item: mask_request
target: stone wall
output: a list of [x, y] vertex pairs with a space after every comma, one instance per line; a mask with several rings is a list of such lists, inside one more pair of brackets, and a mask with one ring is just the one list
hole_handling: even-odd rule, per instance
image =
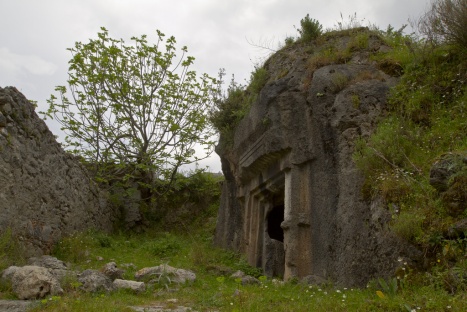
[[0, 88], [0, 232], [4, 232], [8, 227], [20, 241], [29, 255], [36, 255], [50, 252], [52, 247], [62, 236], [89, 229], [111, 231], [114, 215], [104, 196], [92, 181], [84, 168], [77, 159], [63, 150], [44, 122], [37, 115], [32, 104], [14, 87]]
[[[361, 190], [364, 180], [351, 159], [356, 140], [370, 134], [385, 111], [387, 94], [397, 80], [378, 69], [368, 58], [369, 51], [356, 52], [346, 64], [330, 64], [310, 72], [310, 48], [296, 45], [282, 50], [271, 58], [265, 65], [270, 77], [247, 115], [236, 128], [233, 146], [228, 146], [222, 139], [217, 149], [226, 179], [223, 189], [215, 239], [217, 245], [244, 253], [251, 265], [262, 267], [267, 275], [282, 276], [286, 279], [314, 276], [316, 280], [330, 280], [339, 284], [363, 286], [373, 277], [391, 275], [397, 267], [399, 257], [415, 259], [417, 251], [399, 240], [389, 229], [390, 213], [378, 199], [370, 201], [363, 198]], [[375, 38], [370, 37], [369, 45], [372, 52], [388, 48]], [[349, 39], [344, 36], [334, 46], [345, 46]]]

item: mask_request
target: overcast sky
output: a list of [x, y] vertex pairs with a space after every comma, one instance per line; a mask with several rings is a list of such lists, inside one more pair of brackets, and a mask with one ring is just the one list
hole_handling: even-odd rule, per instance
[[[94, 38], [102, 26], [108, 28], [110, 37], [117, 39], [123, 38], [128, 44], [132, 36], [148, 35], [149, 40], [154, 39], [156, 29], [175, 37], [180, 46], [186, 45], [190, 55], [195, 57], [195, 69], [200, 73], [207, 73], [214, 77], [220, 68], [225, 68], [228, 76], [235, 75], [237, 81], [242, 82], [248, 78], [254, 66], [260, 63], [267, 52], [253, 45], [263, 45], [275, 48], [288, 36], [297, 36], [295, 27], [307, 13], [327, 28], [333, 28], [344, 16], [344, 22], [355, 14], [362, 25], [375, 24], [384, 29], [390, 24], [397, 29], [408, 22], [408, 18], [417, 18], [425, 11], [430, 0], [328, 0], [324, 1], [310, 0], [111, 0], [0, 0], [0, 87], [15, 86], [29, 99], [38, 101], [38, 111], [47, 109], [46, 100], [54, 91], [54, 86], [66, 84], [68, 64], [71, 54], [65, 49], [73, 47], [76, 41], [87, 42], [90, 38]], [[220, 163], [216, 155], [200, 165], [208, 165], [211, 171], [220, 171]], [[47, 121], [54, 135], [63, 136], [55, 122]]]

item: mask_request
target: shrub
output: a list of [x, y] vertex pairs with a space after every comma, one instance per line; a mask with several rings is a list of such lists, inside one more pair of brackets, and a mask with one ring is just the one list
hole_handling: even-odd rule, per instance
[[295, 41], [295, 38], [293, 37], [287, 36], [289, 37], [286, 37], [284, 41], [285, 41], [285, 45], [288, 46], [292, 45]]
[[423, 235], [423, 229], [422, 227], [425, 216], [421, 213], [417, 211], [401, 211], [391, 226], [392, 230], [401, 237], [408, 241], [410, 241], [414, 243], [418, 241]]
[[265, 67], [255, 67], [255, 70], [251, 73], [249, 85], [245, 88], [243, 85], [236, 83], [233, 78], [227, 90], [227, 94], [217, 101], [215, 110], [211, 112], [210, 120], [213, 125], [220, 133], [227, 146], [231, 145], [233, 142], [233, 136], [236, 127], [239, 123], [248, 113], [253, 102], [255, 102], [261, 90], [267, 82], [269, 78], [269, 73]]
[[248, 88], [250, 89], [252, 93], [256, 95], [259, 94], [259, 93], [266, 83], [269, 75], [267, 70], [263, 67], [258, 67], [252, 72], [251, 77], [250, 84]]
[[308, 13], [300, 22], [301, 28], [296, 30], [298, 31], [300, 35], [300, 39], [305, 42], [308, 42], [313, 40], [320, 36], [322, 33], [322, 25], [316, 20], [309, 17]]
[[351, 52], [364, 50], [368, 48], [369, 42], [369, 32], [360, 32], [353, 36], [352, 37], [348, 44], [347, 49], [349, 49]]
[[437, 44], [445, 42], [467, 48], [467, 0], [437, 0], [432, 3], [430, 9], [418, 20], [418, 28], [421, 34], [425, 35], [429, 41]]

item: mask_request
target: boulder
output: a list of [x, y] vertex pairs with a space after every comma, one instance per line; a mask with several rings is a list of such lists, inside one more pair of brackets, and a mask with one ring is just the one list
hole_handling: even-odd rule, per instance
[[154, 267], [143, 268], [135, 273], [135, 279], [139, 280], [146, 279], [155, 278], [159, 279], [162, 276], [168, 276], [171, 282], [177, 283], [179, 284], [183, 284], [187, 282], [192, 282], [196, 280], [196, 274], [191, 271], [182, 269], [175, 268], [165, 264]]
[[82, 272], [78, 277], [78, 281], [83, 284], [79, 287], [84, 291], [93, 293], [98, 292], [109, 292], [115, 289], [111, 279], [103, 273], [96, 270], [89, 269]]
[[144, 292], [145, 290], [145, 284], [146, 283], [142, 282], [127, 280], [120, 279], [116, 279], [113, 281], [113, 285], [115, 289], [128, 289], [132, 290], [136, 292]]
[[11, 282], [13, 276], [20, 267], [14, 266], [10, 266], [2, 272], [2, 280], [7, 282]]
[[32, 257], [28, 259], [28, 264], [42, 267], [51, 269], [55, 269], [66, 270], [68, 269], [66, 264], [62, 261], [54, 257], [47, 255], [42, 255], [44, 256], [36, 257]]
[[234, 279], [241, 278], [245, 277], [246, 275], [243, 271], [239, 270], [235, 272], [234, 272], [230, 277]]
[[46, 268], [35, 266], [24, 266], [16, 270], [11, 279], [13, 292], [17, 295], [19, 299], [38, 299], [43, 298], [48, 295], [59, 295], [63, 293], [63, 289], [61, 288], [58, 280]]
[[0, 311], [5, 312], [23, 312], [30, 311], [32, 307], [33, 308], [38, 305], [38, 301], [24, 300], [0, 300]]
[[261, 282], [256, 278], [252, 276], [248, 275], [243, 277], [242, 276], [241, 281], [242, 285], [246, 285], [261, 284]]
[[118, 279], [122, 279], [124, 272], [124, 271], [118, 268], [115, 262], [110, 262], [106, 264], [105, 264], [101, 271], [112, 280]]
[[68, 276], [76, 276], [77, 272], [68, 269], [67, 265], [62, 261], [54, 257], [48, 255], [44, 255], [39, 257], [33, 257], [28, 260], [28, 264], [31, 265], [47, 268], [51, 274], [55, 276], [59, 281]]

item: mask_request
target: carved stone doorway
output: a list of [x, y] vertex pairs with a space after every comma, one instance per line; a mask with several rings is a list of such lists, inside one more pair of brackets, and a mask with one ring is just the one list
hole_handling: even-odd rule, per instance
[[284, 190], [283, 188], [278, 192], [270, 195], [269, 202], [266, 206], [265, 231], [266, 233], [264, 241], [264, 251], [263, 255], [264, 259], [263, 268], [266, 275], [271, 276], [282, 277], [284, 276], [285, 262], [284, 237], [284, 232], [281, 225], [284, 220]]

